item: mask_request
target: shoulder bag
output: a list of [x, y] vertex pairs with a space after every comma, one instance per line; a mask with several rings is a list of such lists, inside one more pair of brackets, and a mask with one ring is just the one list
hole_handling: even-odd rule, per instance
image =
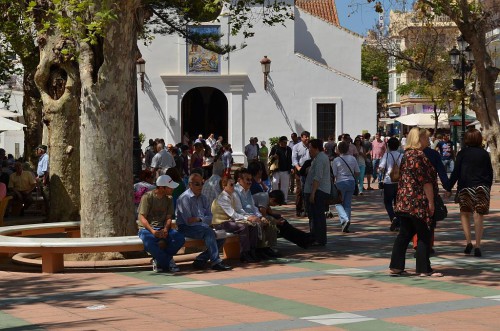
[[448, 212], [447, 208], [439, 194], [436, 194], [434, 198], [434, 203], [435, 209], [434, 214], [431, 218], [435, 221], [439, 221], [443, 220], [447, 217], [448, 213]]
[[357, 183], [357, 181], [355, 177], [353, 172], [347, 163], [343, 158], [339, 156], [346, 165], [351, 173], [352, 176], [354, 180], [355, 186], [354, 193], [352, 194], [356, 196], [359, 195], [359, 187]]

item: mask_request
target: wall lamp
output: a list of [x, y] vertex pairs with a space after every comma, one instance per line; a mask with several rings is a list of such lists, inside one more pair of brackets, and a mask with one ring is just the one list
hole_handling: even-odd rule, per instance
[[141, 86], [141, 90], [144, 91], [144, 83], [145, 69], [145, 65], [146, 61], [141, 57], [136, 61], [136, 70], [137, 72], [140, 76]]
[[264, 88], [267, 92], [267, 85], [268, 75], [270, 71], [271, 61], [267, 56], [264, 56], [264, 58], [260, 60], [261, 65], [262, 67], [262, 71], [264, 75]]

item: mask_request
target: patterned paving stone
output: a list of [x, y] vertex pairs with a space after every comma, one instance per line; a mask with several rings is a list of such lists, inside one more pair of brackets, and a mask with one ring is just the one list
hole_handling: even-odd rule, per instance
[[367, 321], [374, 320], [374, 318], [370, 318], [363, 316], [355, 314], [347, 313], [338, 313], [334, 314], [331, 314], [315, 316], [302, 317], [301, 319], [307, 320], [313, 322], [325, 325], [333, 325], [353, 323], [363, 322]]

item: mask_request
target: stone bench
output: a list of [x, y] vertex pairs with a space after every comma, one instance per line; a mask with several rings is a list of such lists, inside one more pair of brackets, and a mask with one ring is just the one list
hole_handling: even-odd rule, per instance
[[[48, 223], [27, 225], [9, 226], [0, 228], [0, 253], [14, 254], [19, 253], [35, 253], [41, 255], [42, 263], [42, 272], [47, 273], [54, 273], [63, 271], [64, 267], [64, 254], [79, 253], [116, 252], [141, 251], [144, 250], [143, 244], [138, 236], [107, 237], [97, 238], [80, 238], [80, 222], [58, 222], [56, 223]], [[224, 254], [227, 259], [239, 258], [239, 236], [228, 233], [224, 247]], [[203, 247], [205, 241], [187, 238], [184, 247]], [[66, 233], [68, 237], [64, 238], [46, 238], [38, 237], [34, 238], [25, 236], [55, 234], [58, 233]]]

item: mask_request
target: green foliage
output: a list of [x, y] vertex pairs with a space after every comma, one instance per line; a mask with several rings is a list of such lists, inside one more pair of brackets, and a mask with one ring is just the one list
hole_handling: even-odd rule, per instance
[[139, 132], [139, 136], [138, 138], [141, 145], [146, 141], [146, 136], [145, 134], [141, 132], [140, 134]]
[[375, 75], [379, 79], [378, 84], [378, 88], [381, 90], [380, 95], [382, 98], [386, 99], [388, 92], [388, 72], [387, 68], [388, 58], [387, 52], [382, 49], [373, 46], [367, 45], [363, 45], [362, 49], [361, 58], [361, 70], [362, 80], [367, 83], [372, 85], [372, 79]]
[[[144, 0], [144, 7], [153, 14], [145, 28], [145, 36], [151, 33], [168, 34], [177, 34], [206, 49], [222, 54], [228, 53], [238, 48], [244, 48], [246, 44], [237, 45], [219, 44], [223, 34], [202, 35], [196, 34], [189, 34], [186, 27], [190, 25], [198, 25], [209, 20], [219, 23], [218, 19], [221, 8], [226, 7], [224, 15], [230, 17], [230, 34], [235, 35], [241, 33], [245, 39], [254, 36], [253, 27], [257, 21], [269, 26], [280, 24], [284, 25], [286, 21], [293, 18], [292, 7], [282, 0], [241, 0], [237, 1], [225, 0]], [[261, 7], [260, 14], [256, 15], [251, 9]]]
[[54, 0], [50, 1], [30, 1], [25, 11], [31, 15], [26, 17], [26, 21], [32, 24], [40, 35], [47, 32], [51, 29], [57, 30], [66, 40], [60, 52], [64, 60], [76, 60], [78, 53], [77, 45], [82, 42], [94, 45], [98, 44], [99, 38], [103, 36], [104, 30], [108, 23], [116, 19], [116, 15], [113, 1], [109, 0], [102, 0], [98, 2], [94, 0]]
[[270, 144], [270, 148], [271, 148], [278, 144], [279, 140], [280, 137], [278, 136], [274, 137], [270, 137], [269, 140]]

